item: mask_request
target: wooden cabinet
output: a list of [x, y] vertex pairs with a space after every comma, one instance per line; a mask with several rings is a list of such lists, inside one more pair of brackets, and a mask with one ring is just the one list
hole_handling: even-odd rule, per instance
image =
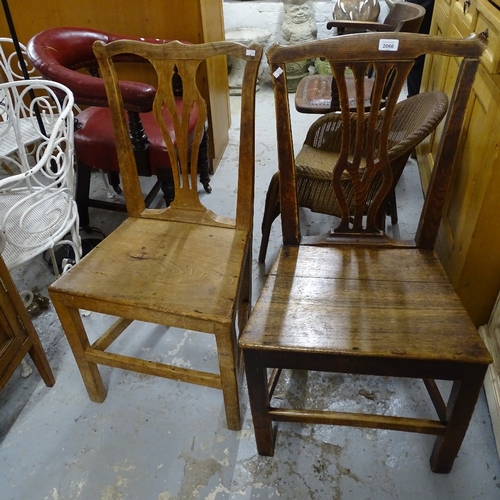
[[36, 332], [2, 258], [0, 256], [0, 389], [5, 385], [26, 354], [30, 355], [46, 385], [52, 386], [55, 380]]
[[[488, 31], [488, 47], [482, 58], [474, 84], [451, 193], [440, 230], [437, 251], [453, 285], [471, 316], [493, 357], [485, 382], [485, 387], [498, 446], [500, 454], [500, 230], [500, 160], [499, 155], [500, 133], [500, 8], [487, 0], [474, 0], [464, 9], [464, 1], [436, 0], [431, 33], [454, 37], [466, 37], [472, 32]], [[428, 60], [425, 67], [423, 81], [423, 89], [447, 89], [446, 83], [451, 75], [458, 70], [458, 61], [450, 63], [446, 68], [439, 60]], [[417, 151], [424, 190], [433, 164], [435, 137], [429, 139]], [[493, 310], [498, 295], [498, 302]]]
[[[436, 0], [431, 33], [454, 37], [463, 37], [487, 27], [492, 40], [479, 68], [473, 89], [450, 197], [441, 228], [437, 247], [438, 253], [455, 288], [477, 326], [487, 323], [500, 288], [500, 260], [497, 255], [500, 248], [500, 226], [496, 221], [500, 214], [500, 162], [498, 156], [498, 148], [500, 141], [500, 80], [498, 58], [500, 54], [500, 44], [495, 34], [500, 18], [500, 11], [486, 0], [472, 0], [464, 15], [463, 1]], [[448, 82], [458, 69], [459, 61], [452, 61], [446, 67], [438, 58], [426, 61], [423, 82], [424, 89], [441, 89], [449, 92]], [[418, 149], [419, 163], [424, 189], [433, 164], [435, 153], [435, 138], [431, 138]]]
[[[158, 38], [177, 39], [198, 43], [224, 40], [225, 34], [224, 28], [222, 0], [109, 0], [105, 1], [55, 0], [44, 2], [43, 7], [37, 0], [25, 0], [16, 2], [10, 1], [10, 8], [18, 37], [21, 42], [25, 43], [35, 34], [45, 29], [60, 26], [90, 27], [117, 34]], [[204, 87], [203, 93], [209, 107], [209, 121], [210, 151], [215, 169], [218, 164], [227, 145], [230, 120], [227, 66], [225, 58], [219, 58], [210, 62], [203, 70], [201, 76]], [[5, 17], [0, 15], [0, 32], [2, 36], [10, 36]]]

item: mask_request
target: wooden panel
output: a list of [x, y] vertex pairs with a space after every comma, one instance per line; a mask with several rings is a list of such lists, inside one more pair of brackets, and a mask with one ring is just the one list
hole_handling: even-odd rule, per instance
[[[500, 230], [494, 220], [500, 208], [499, 198], [495, 194], [500, 188], [500, 178], [496, 173], [498, 162], [499, 120], [500, 78], [489, 74], [483, 60], [476, 77], [468, 110], [457, 167], [447, 208], [444, 215], [436, 250], [457, 292], [477, 326], [487, 322], [500, 287], [500, 264], [495, 257], [494, 246], [500, 243]], [[457, 2], [450, 12], [453, 23], [441, 7], [443, 0], [436, 4], [431, 31], [446, 31], [446, 35], [459, 38], [469, 34], [471, 29], [466, 25], [467, 17], [460, 13]], [[451, 62], [446, 68], [437, 59], [426, 65], [424, 80], [426, 89], [443, 89], [449, 94], [448, 82], [454, 77], [458, 68], [458, 61]], [[436, 154], [435, 143], [429, 141], [418, 149], [419, 166], [424, 190]], [[442, 132], [438, 128], [436, 138]]]
[[476, 24], [478, 12], [477, 11], [477, 6], [478, 0], [471, 0], [469, 5], [465, 4], [465, 0], [458, 0], [453, 2], [450, 13], [452, 21], [457, 26], [463, 26], [464, 36], [466, 36], [471, 33], [474, 29]]
[[[26, 43], [33, 35], [48, 28], [62, 26], [89, 27], [118, 34], [159, 38], [179, 39], [196, 43], [220, 40], [224, 40], [224, 27], [222, 9], [222, 0], [140, 0], [130, 1], [111, 0], [104, 2], [84, 2], [77, 0], [53, 0], [47, 3], [40, 10], [40, 3], [34, 0], [27, 0], [20, 2], [10, 2], [10, 8], [18, 37], [22, 43]], [[229, 100], [226, 61], [221, 59], [208, 68], [203, 77], [205, 83], [204, 96], [210, 104], [209, 108], [212, 113], [209, 119], [210, 148], [215, 169], [228, 143], [228, 130], [230, 123]], [[11, 37], [3, 14], [0, 18], [0, 35]]]
[[476, 27], [476, 32], [482, 32], [487, 30], [488, 34], [488, 46], [482, 58], [482, 62], [489, 72], [494, 73], [500, 73], [500, 13], [498, 8], [496, 8], [486, 0], [478, 0], [477, 7], [479, 12]]
[[[207, 68], [209, 85], [210, 101], [209, 105], [210, 113], [209, 118], [214, 135], [221, 139], [213, 144], [213, 148], [211, 156], [214, 160], [215, 166], [219, 163], [229, 139], [228, 135], [228, 131], [231, 121], [229, 102], [227, 61], [225, 57], [221, 57], [207, 63]], [[201, 2], [200, 4], [204, 34], [204, 41], [208, 42], [225, 39], [224, 21], [222, 8], [215, 9], [214, 0]], [[220, 3], [220, 0], [216, 0], [216, 3]]]
[[[477, 326], [486, 323], [493, 307], [500, 285], [500, 267], [495, 250], [500, 244], [500, 230], [496, 221], [500, 210], [500, 199], [497, 195], [500, 185], [500, 178], [498, 154], [498, 130], [500, 89], [495, 85], [483, 67], [480, 67], [473, 89], [473, 96], [469, 111], [469, 117], [461, 159], [454, 180], [448, 209], [443, 220], [437, 251], [453, 284]], [[495, 135], [484, 131], [497, 131]]]
[[[105, 2], [83, 2], [76, 0], [53, 0], [45, 4], [43, 9], [40, 9], [40, 3], [34, 0], [26, 0], [22, 2], [10, 2], [10, 8], [18, 36], [21, 42], [25, 43], [35, 34], [47, 28], [59, 26], [67, 26], [90, 27], [120, 34], [136, 36], [182, 38], [189, 41], [200, 42], [204, 34], [201, 28], [201, 16], [199, 2], [191, 0], [171, 0], [167, 1], [153, 0], [136, 0], [132, 2], [126, 2], [118, 0], [112, 0]], [[1, 16], [0, 27], [3, 36], [9, 36], [7, 25], [3, 16]]]
[[[441, 136], [444, 124], [442, 122], [437, 128], [417, 149], [420, 176], [424, 192], [426, 191], [437, 151], [439, 140], [435, 140]], [[444, 90], [445, 84], [445, 79], [451, 58], [438, 56], [426, 56], [423, 78], [422, 79], [422, 88], [429, 90]], [[438, 0], [435, 5], [433, 13], [433, 22], [431, 26], [430, 34], [437, 36], [448, 36], [449, 26], [449, 20], [448, 15], [450, 7], [445, 0]]]
[[[463, 16], [463, 2], [455, 2], [448, 17], [441, 8], [435, 8], [431, 31], [447, 24], [450, 35], [456, 37], [467, 36], [474, 28], [478, 33], [488, 27], [490, 40], [477, 74], [468, 111], [462, 150], [458, 158], [458, 170], [454, 179], [450, 200], [441, 227], [437, 248], [438, 254], [454, 287], [476, 326], [481, 326], [480, 332], [494, 359], [485, 381], [485, 387], [498, 446], [500, 453], [500, 332], [498, 326], [500, 310], [498, 303], [488, 325], [483, 327], [488, 321], [500, 288], [500, 263], [497, 250], [500, 246], [500, 229], [497, 216], [500, 212], [500, 161], [498, 155], [500, 136], [500, 84], [499, 65], [500, 45], [499, 41], [500, 11], [485, 0], [470, 0], [478, 13], [475, 21], [472, 13]], [[426, 68], [424, 78], [425, 88], [431, 88], [445, 76], [440, 74], [441, 70], [432, 60]], [[423, 156], [423, 163], [419, 152], [419, 167], [426, 169], [433, 163], [432, 155]], [[445, 0], [438, 0], [436, 6], [442, 5]], [[455, 69], [450, 68], [445, 69], [445, 74]]]
[[[3, 313], [3, 309], [0, 309], [0, 379], [5, 374], [11, 365], [13, 359], [22, 346], [26, 339], [26, 334], [16, 335], [12, 329], [7, 319]], [[2, 302], [1, 307], [8, 307], [12, 308], [12, 306], [9, 302], [3, 303], [4, 299], [6, 299], [6, 294], [2, 289], [0, 293]]]

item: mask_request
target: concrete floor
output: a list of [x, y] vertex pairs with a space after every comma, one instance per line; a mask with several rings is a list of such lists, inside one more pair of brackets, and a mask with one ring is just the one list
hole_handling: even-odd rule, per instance
[[[481, 396], [460, 453], [450, 475], [436, 475], [429, 470], [429, 459], [434, 437], [390, 431], [292, 424], [279, 424], [275, 457], [267, 458], [257, 455], [247, 395], [243, 394], [245, 418], [242, 432], [227, 431], [220, 391], [103, 367], [101, 371], [109, 392], [103, 405], [90, 402], [58, 320], [52, 307], [34, 320], [57, 380], [55, 386], [47, 389], [36, 372], [24, 379], [18, 370], [0, 393], [0, 500], [5, 500], [232, 499], [406, 499], [500, 499], [500, 468], [485, 397]], [[276, 398], [292, 400], [299, 398], [322, 407], [333, 405], [348, 411], [353, 408], [435, 418], [421, 382], [293, 372], [285, 374], [284, 383], [276, 390]], [[254, 300], [279, 246], [279, 222], [274, 226], [266, 266], [257, 265], [264, 197], [270, 177], [277, 167], [272, 92], [265, 83], [258, 94], [256, 162], [257, 180], [255, 213], [254, 276]], [[171, 360], [216, 371], [217, 363], [214, 341], [208, 335], [188, 336], [183, 330], [169, 329], [167, 336], [159, 336], [166, 328], [138, 323], [134, 328], [140, 338], [127, 339], [126, 352], [140, 353], [152, 360]], [[414, 232], [420, 197], [418, 175], [414, 160], [406, 169], [397, 191], [400, 224], [390, 230], [408, 237]], [[228, 185], [234, 166], [235, 143], [233, 135], [223, 162], [212, 179], [213, 194], [204, 196], [207, 205], [229, 207], [233, 194]], [[54, 277], [40, 257], [12, 274], [20, 289], [38, 286], [43, 293]], [[107, 232], [122, 219], [118, 214], [96, 210], [91, 214], [92, 224]], [[324, 224], [324, 217], [305, 212], [304, 231], [314, 233]], [[301, 143], [313, 116], [293, 114], [297, 122], [297, 146]], [[91, 330], [110, 320], [94, 313], [83, 319]], [[239, 97], [232, 97], [232, 114], [238, 111]], [[306, 391], [304, 382], [307, 377], [312, 384]]]

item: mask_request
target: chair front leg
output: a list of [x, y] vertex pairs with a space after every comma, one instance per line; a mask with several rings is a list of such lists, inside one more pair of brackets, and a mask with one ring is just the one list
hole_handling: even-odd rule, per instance
[[247, 383], [252, 416], [258, 453], [264, 456], [274, 456], [275, 432], [273, 431], [272, 418], [269, 413], [269, 393], [267, 371], [266, 367], [262, 363], [259, 353], [244, 348], [244, 358]]
[[88, 361], [85, 354], [86, 349], [90, 346], [89, 340], [78, 309], [67, 306], [63, 298], [56, 292], [49, 290], [49, 294], [60, 320], [62, 326], [71, 348], [82, 377], [89, 396], [91, 400], [98, 403], [102, 403], [106, 397], [106, 391], [96, 363]]
[[438, 436], [434, 446], [430, 461], [432, 471], [439, 473], [449, 473], [460, 448], [474, 411], [475, 406], [482, 386], [487, 366], [479, 366], [467, 371], [464, 369], [464, 379], [453, 383], [447, 407], [447, 424], [446, 431], [443, 436]]
[[217, 347], [219, 364], [221, 387], [223, 394], [227, 424], [228, 429], [239, 431], [242, 426], [239, 393], [239, 385], [237, 365], [238, 357], [235, 327], [234, 324], [229, 326], [217, 326], [215, 334]]

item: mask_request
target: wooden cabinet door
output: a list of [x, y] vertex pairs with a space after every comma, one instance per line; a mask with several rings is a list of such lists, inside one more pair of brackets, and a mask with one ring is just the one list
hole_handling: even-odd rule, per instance
[[[465, 127], [450, 196], [441, 227], [437, 247], [438, 254], [454, 287], [477, 326], [487, 322], [500, 288], [500, 263], [496, 253], [500, 243], [500, 228], [496, 222], [500, 208], [500, 198], [497, 194], [500, 187], [500, 176], [498, 155], [500, 112], [500, 88], [483, 65], [480, 64], [473, 87], [468, 109]], [[458, 70], [459, 61], [453, 61], [447, 69], [445, 85]], [[452, 24], [448, 35], [460, 38], [463, 34]]]
[[[443, 127], [444, 123], [441, 123], [432, 134], [431, 134], [417, 147], [419, 169], [423, 190], [426, 191], [429, 181]], [[426, 56], [423, 78], [422, 79], [422, 88], [431, 91], [437, 90], [442, 91], [445, 89], [445, 83], [450, 61], [450, 57], [434, 56]], [[434, 36], [448, 36], [449, 26], [449, 12], [451, 7], [447, 0], [437, 0], [435, 4], [430, 34]]]
[[500, 187], [500, 164], [498, 156], [500, 108], [500, 91], [484, 68], [480, 66], [476, 78], [468, 111], [467, 122], [447, 208], [443, 218], [437, 246], [437, 251], [454, 287], [477, 326], [487, 322], [500, 287], [500, 264], [497, 253], [500, 243], [500, 227], [497, 222], [500, 211], [500, 198], [498, 194]]
[[[437, 247], [438, 254], [454, 287], [477, 327], [487, 322], [500, 288], [500, 261], [496, 256], [500, 243], [500, 227], [496, 221], [500, 212], [500, 162], [498, 158], [498, 149], [500, 138], [500, 81], [497, 75], [491, 75], [486, 65], [480, 64], [473, 87], [449, 199], [441, 225]], [[473, 14], [469, 11], [464, 14], [461, 2], [453, 2], [449, 9], [445, 0], [437, 0], [431, 33], [458, 38], [468, 36], [481, 19], [477, 7], [482, 0], [472, 0]], [[460, 61], [452, 59], [446, 67], [437, 59], [428, 62], [425, 69], [424, 86], [426, 90], [440, 89], [451, 95], [450, 83], [457, 73]], [[431, 136], [418, 150], [419, 167], [424, 189], [434, 163], [437, 142]], [[443, 125], [436, 130], [435, 137], [439, 137]]]
[[17, 314], [2, 280], [0, 278], [0, 388], [3, 386], [17, 366], [22, 358], [26, 354], [26, 350], [22, 348], [28, 340], [28, 336], [17, 317]]

